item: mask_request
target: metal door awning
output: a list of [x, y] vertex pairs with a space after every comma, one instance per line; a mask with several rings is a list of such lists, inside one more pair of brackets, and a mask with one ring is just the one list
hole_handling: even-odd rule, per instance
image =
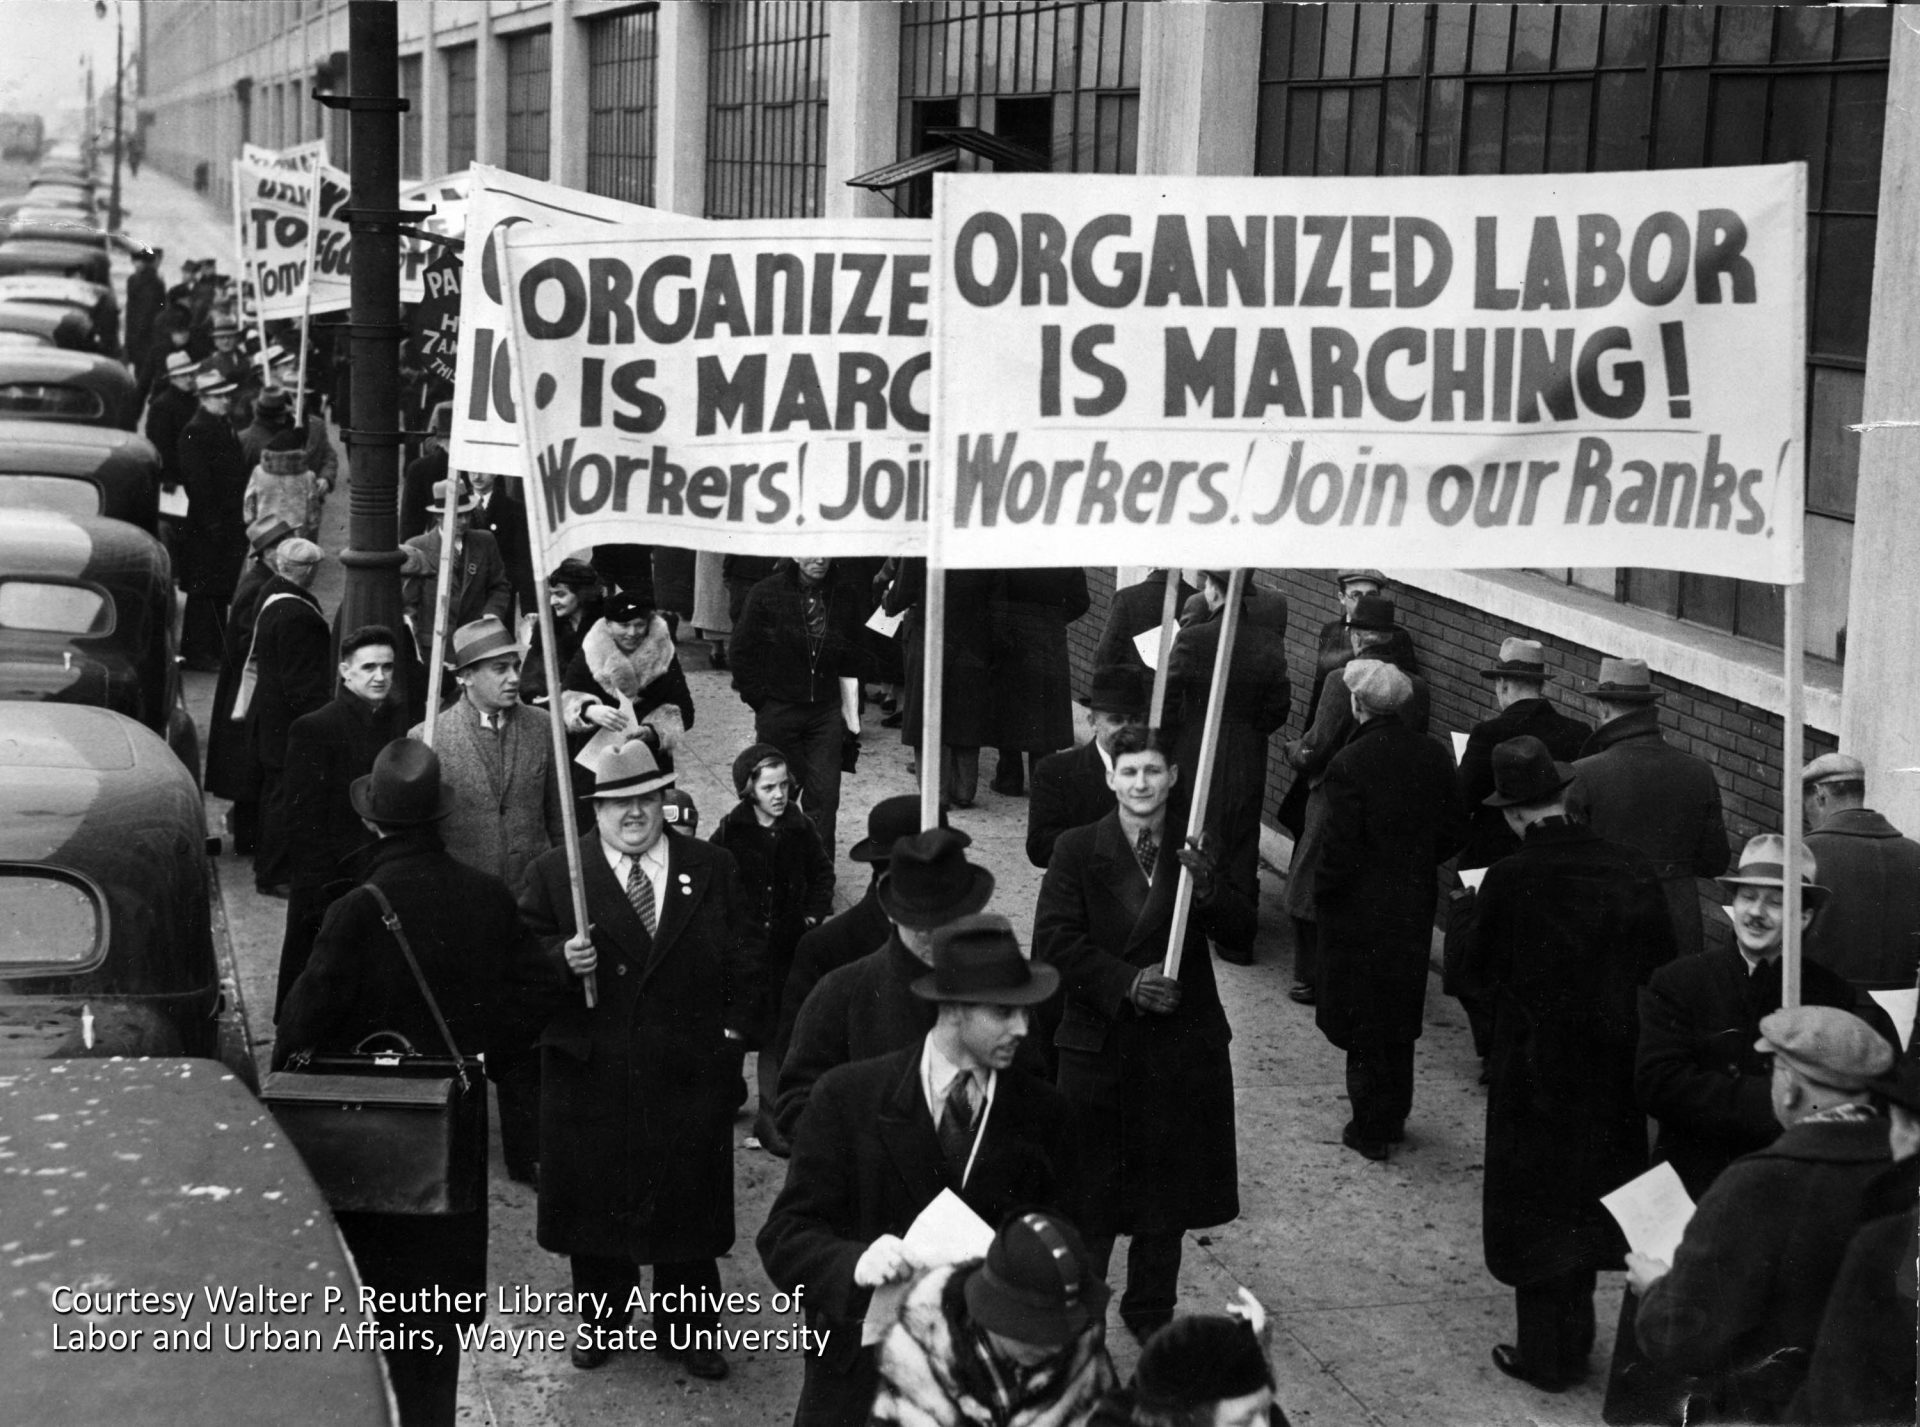
[[845, 180], [848, 185], [876, 191], [882, 191], [899, 185], [922, 175], [950, 169], [957, 165], [961, 150], [953, 145], [929, 151]]

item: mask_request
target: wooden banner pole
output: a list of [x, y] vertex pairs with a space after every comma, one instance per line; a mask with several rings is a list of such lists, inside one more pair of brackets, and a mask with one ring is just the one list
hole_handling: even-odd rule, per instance
[[1802, 937], [1801, 916], [1803, 896], [1800, 868], [1804, 860], [1801, 769], [1803, 764], [1804, 684], [1804, 607], [1802, 586], [1790, 584], [1784, 587], [1783, 671], [1786, 697], [1783, 724], [1782, 788], [1784, 841], [1782, 914], [1783, 926], [1782, 1005], [1790, 1009], [1801, 1005], [1802, 971]]
[[[1193, 773], [1188, 839], [1199, 838], [1204, 830], [1212, 771], [1217, 754], [1232, 654], [1240, 622], [1248, 571], [1238, 567], [1231, 572], [1196, 768]], [[1176, 891], [1163, 974], [1176, 979], [1179, 973], [1185, 934], [1191, 911], [1193, 888], [1191, 871], [1182, 864]]]
[[921, 830], [939, 826], [943, 756], [942, 737], [944, 677], [944, 636], [946, 595], [945, 570], [928, 555], [922, 608], [922, 733], [920, 751]]
[[[573, 913], [577, 933], [586, 934], [591, 928], [585, 892], [577, 810], [571, 782], [571, 764], [562, 714], [562, 686], [551, 603], [540, 589], [535, 602], [541, 636], [549, 699], [547, 714], [561, 811]], [[522, 414], [516, 425], [526, 470], [536, 469], [528, 441], [530, 408], [525, 401], [518, 337], [517, 286], [509, 280], [504, 315], [514, 388], [515, 410]], [[537, 570], [550, 568], [543, 505], [545, 494], [540, 481], [526, 481], [526, 507], [531, 553]], [[581, 978], [585, 1005], [592, 1010], [597, 1004], [597, 972], [589, 972]], [[501, 252], [501, 266], [511, 272], [509, 257]], [[449, 465], [449, 481], [456, 476]]]
[[1154, 668], [1149, 721], [1149, 727], [1156, 730], [1163, 726], [1168, 676], [1169, 657], [1176, 627], [1180, 571], [1175, 567], [1167, 567], [1158, 638], [1158, 652]]
[[[317, 169], [310, 173], [310, 193], [308, 215], [308, 247], [306, 265], [306, 276], [299, 329], [299, 353], [294, 410], [296, 421], [304, 432], [305, 426], [304, 398], [306, 393], [311, 310], [317, 258], [317, 228], [321, 180]], [[431, 721], [434, 712], [430, 707], [427, 718]], [[263, 363], [265, 358], [263, 333]]]
[[430, 747], [434, 745], [437, 718], [442, 699], [445, 663], [450, 644], [447, 626], [451, 610], [451, 586], [458, 512], [463, 483], [450, 467], [446, 481], [447, 491], [441, 525], [441, 547], [435, 592], [434, 611], [428, 655], [428, 689], [424, 725], [424, 740]]

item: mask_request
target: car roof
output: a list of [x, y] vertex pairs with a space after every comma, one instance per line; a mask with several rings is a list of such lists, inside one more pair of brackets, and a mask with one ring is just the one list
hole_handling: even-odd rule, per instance
[[[48, 301], [66, 303], [89, 308], [95, 303], [112, 296], [110, 287], [85, 279], [56, 274], [36, 273], [0, 275], [0, 301]], [[45, 241], [66, 241], [54, 239]]]
[[[0, 419], [0, 474], [88, 475], [109, 459], [122, 454], [157, 463], [160, 456], [147, 438], [121, 429], [55, 421]], [[36, 357], [58, 348], [0, 348], [0, 373], [14, 357]]]
[[93, 770], [103, 772], [131, 770], [153, 759], [153, 750], [170, 753], [163, 741], [136, 721], [109, 710], [88, 706], [33, 702], [0, 702], [0, 782], [4, 782], [6, 773], [29, 769]]
[[121, 584], [144, 577], [144, 572], [166, 562], [165, 550], [153, 536], [126, 522], [102, 516], [83, 516], [26, 509], [8, 509], [0, 523], [0, 578], [37, 576], [74, 580], [89, 578], [103, 584]]
[[131, 384], [132, 378], [122, 363], [103, 354], [72, 349], [16, 347], [0, 350], [0, 381], [64, 381], [104, 371]]

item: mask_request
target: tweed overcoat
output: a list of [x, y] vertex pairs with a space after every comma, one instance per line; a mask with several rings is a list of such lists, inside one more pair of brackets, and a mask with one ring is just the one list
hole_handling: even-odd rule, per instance
[[[441, 713], [436, 724], [435, 750], [440, 758], [443, 786], [454, 792], [457, 802], [441, 828], [448, 850], [463, 862], [500, 878], [518, 895], [526, 867], [540, 854], [560, 844], [563, 834], [561, 791], [555, 776], [547, 711], [521, 703], [507, 710], [505, 730], [497, 735], [483, 728], [473, 702], [463, 695]], [[497, 741], [501, 760], [496, 766], [482, 740]], [[424, 722], [408, 731], [414, 739], [424, 736]]]

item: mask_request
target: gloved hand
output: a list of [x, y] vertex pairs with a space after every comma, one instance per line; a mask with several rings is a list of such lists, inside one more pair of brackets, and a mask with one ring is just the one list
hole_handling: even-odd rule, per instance
[[871, 1242], [856, 1264], [854, 1278], [856, 1285], [870, 1288], [909, 1277], [913, 1270], [913, 1265], [901, 1238], [891, 1234], [883, 1235]]
[[1203, 903], [1211, 900], [1217, 885], [1218, 860], [1217, 841], [1211, 834], [1203, 833], [1199, 838], [1189, 838], [1186, 843], [1176, 854], [1178, 862], [1191, 872], [1195, 901]]
[[841, 772], [845, 775], [854, 775], [857, 771], [857, 765], [861, 749], [861, 744], [859, 735], [849, 730], [844, 732], [841, 753]]
[[1168, 977], [1156, 967], [1149, 967], [1142, 970], [1136, 977], [1129, 994], [1137, 1010], [1146, 1013], [1163, 1015], [1174, 1013], [1181, 999], [1182, 988], [1177, 979]]

